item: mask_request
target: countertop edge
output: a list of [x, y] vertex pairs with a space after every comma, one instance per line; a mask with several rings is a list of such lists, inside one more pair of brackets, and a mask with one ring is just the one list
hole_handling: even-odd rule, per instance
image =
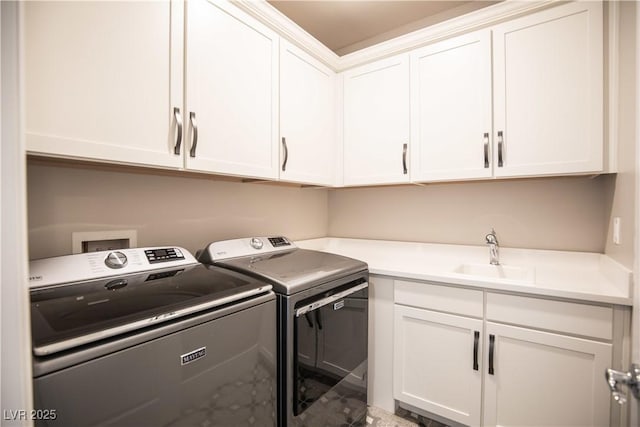
[[[603, 278], [602, 288], [611, 289], [611, 292], [582, 291], [575, 289], [562, 289], [538, 283], [534, 286], [527, 283], [513, 280], [494, 281], [484, 277], [465, 277], [461, 275], [443, 273], [441, 269], [422, 265], [426, 272], [417, 272], [402, 265], [397, 268], [388, 265], [382, 266], [364, 256], [359, 259], [368, 263], [370, 274], [410, 280], [425, 281], [462, 287], [516, 293], [542, 297], [556, 298], [583, 302], [629, 306], [633, 306], [633, 283], [631, 271], [605, 254], [595, 253], [581, 253], [527, 249], [507, 248], [517, 251], [528, 251], [545, 255], [556, 253], [572, 257], [583, 256], [589, 260], [589, 267], [597, 270]], [[362, 249], [404, 252], [409, 252], [424, 248], [436, 249], [440, 246], [449, 249], [459, 247], [461, 251], [477, 250], [475, 246], [392, 241], [382, 241], [363, 239], [322, 237], [314, 239], [302, 240], [296, 242], [300, 247], [336, 253], [341, 255], [358, 258], [353, 252], [355, 246], [362, 245]], [[350, 247], [341, 249], [341, 244], [347, 243]]]
[[538, 297], [558, 298], [565, 300], [578, 301], [584, 303], [596, 303], [629, 306], [633, 306], [633, 298], [629, 297], [568, 291], [549, 288], [539, 288], [529, 287], [525, 285], [500, 283], [485, 281], [475, 281], [458, 278], [425, 274], [419, 274], [399, 271], [370, 268], [370, 274], [377, 276], [382, 276], [404, 280], [413, 280], [434, 283], [440, 285], [453, 285], [470, 289], [476, 289], [523, 294]]

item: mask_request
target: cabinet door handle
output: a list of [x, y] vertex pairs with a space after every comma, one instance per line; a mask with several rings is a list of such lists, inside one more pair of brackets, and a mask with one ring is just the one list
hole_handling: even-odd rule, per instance
[[194, 112], [190, 112], [190, 121], [192, 129], [193, 138], [192, 139], [192, 143], [190, 151], [190, 157], [196, 157], [196, 151], [198, 140], [198, 129], [196, 119], [196, 113]]
[[503, 167], [504, 163], [503, 160], [504, 140], [503, 131], [498, 131], [498, 167]]
[[473, 370], [479, 371], [478, 360], [478, 355], [479, 339], [480, 335], [479, 331], [474, 331], [474, 339], [473, 360]]
[[484, 137], [483, 135], [484, 141], [484, 168], [489, 168], [489, 133], [484, 133]]
[[403, 146], [402, 162], [403, 166], [403, 173], [405, 176], [408, 172], [407, 165], [407, 154], [408, 144], [404, 143]]
[[174, 155], [180, 155], [182, 139], [183, 135], [183, 125], [182, 116], [179, 107], [174, 107], [174, 116], [177, 126], [177, 131], [176, 142], [174, 148]]
[[282, 171], [284, 172], [286, 169], [286, 167], [288, 159], [288, 148], [287, 146], [285, 137], [282, 137], [282, 143], [284, 151], [284, 157], [282, 165]]
[[495, 335], [491, 334], [489, 337], [489, 365], [488, 372], [490, 375], [494, 375], [494, 355], [495, 339]]

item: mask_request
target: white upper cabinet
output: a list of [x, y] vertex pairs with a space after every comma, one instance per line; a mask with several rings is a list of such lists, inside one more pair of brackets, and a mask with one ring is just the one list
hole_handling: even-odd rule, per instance
[[[592, 173], [603, 171], [603, 37], [602, 2], [575, 2], [548, 9], [489, 28], [432, 44], [410, 52], [411, 98], [411, 182]], [[403, 98], [404, 88], [400, 83], [400, 56], [386, 64], [382, 61], [344, 73], [344, 179], [347, 186], [406, 182], [407, 175], [398, 176], [390, 173], [398, 156], [390, 135], [401, 134], [406, 122], [399, 124], [409, 108], [409, 101]], [[378, 95], [388, 98], [388, 103], [376, 102]], [[392, 132], [390, 124], [399, 125]]]
[[411, 128], [412, 136], [411, 181], [430, 181], [454, 179], [467, 179], [491, 177], [490, 153], [491, 117], [491, 38], [489, 30], [483, 30], [426, 46], [411, 53], [411, 98], [412, 112]]
[[344, 122], [343, 126], [344, 162], [344, 185], [384, 184], [405, 183], [409, 182], [409, 160], [410, 131], [409, 58], [408, 53], [349, 70], [343, 74], [344, 88]]
[[88, 2], [36, 1], [24, 2], [25, 131], [27, 151], [31, 154], [178, 169], [253, 178], [329, 186], [340, 182], [347, 186], [531, 176], [598, 173], [603, 171], [603, 2], [569, 2], [479, 30], [350, 69], [340, 74], [340, 86], [333, 71], [300, 49], [284, 41], [267, 26], [228, 0], [162, 0], [150, 2]]
[[186, 167], [193, 170], [258, 178], [276, 179], [278, 162], [278, 35], [228, 2], [220, 0], [191, 0], [187, 2], [186, 31], [186, 106], [185, 123], [187, 140]]
[[279, 174], [281, 180], [319, 185], [332, 185], [334, 181], [335, 135], [335, 73], [315, 59], [289, 43], [282, 40], [280, 51], [280, 157]]
[[602, 2], [576, 2], [556, 7], [499, 25], [493, 28], [494, 48], [494, 127], [495, 131], [494, 172], [497, 177], [598, 172], [603, 170], [603, 33]]
[[182, 166], [182, 156], [173, 154], [178, 134], [174, 109], [182, 106], [182, 33], [183, 3], [160, 1], [148, 2], [48, 2], [24, 2], [25, 44], [26, 142], [28, 153], [65, 157], [178, 168]]

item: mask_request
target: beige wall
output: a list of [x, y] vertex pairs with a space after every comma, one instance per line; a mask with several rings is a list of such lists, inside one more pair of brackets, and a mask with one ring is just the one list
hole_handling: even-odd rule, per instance
[[177, 245], [194, 252], [203, 247], [210, 241], [254, 235], [276, 234], [301, 239], [326, 236], [328, 227], [327, 190], [263, 184], [222, 181], [200, 176], [169, 176], [162, 174], [94, 166], [61, 165], [31, 160], [28, 165], [28, 219], [30, 259], [70, 254], [72, 245], [71, 232], [76, 231], [135, 229], [138, 234], [138, 246]]
[[101, 166], [63, 165], [31, 160], [28, 165], [29, 241], [31, 259], [71, 253], [71, 232], [76, 231], [135, 229], [138, 233], [138, 246], [180, 245], [194, 252], [210, 241], [254, 235], [282, 234], [294, 239], [300, 239], [327, 236], [481, 245], [485, 234], [494, 226], [503, 247], [516, 247], [604, 252], [606, 230], [616, 183], [615, 176], [583, 177], [434, 184], [426, 186], [403, 186], [325, 190], [274, 185], [223, 181], [205, 176], [159, 174], [143, 170], [125, 170]]
[[[618, 170], [613, 194], [611, 214], [607, 221], [608, 233], [605, 252], [611, 257], [629, 268], [634, 268], [635, 195], [636, 121], [636, 111], [635, 94], [637, 83], [635, 37], [635, 2], [620, 2], [620, 51], [618, 117]], [[612, 233], [613, 217], [621, 217], [621, 240], [620, 245], [613, 244]]]
[[344, 189], [329, 191], [329, 232], [330, 236], [478, 245], [484, 244], [484, 236], [494, 227], [502, 246], [511, 247], [603, 252], [608, 212], [614, 181], [612, 176], [601, 176], [596, 178], [582, 177], [553, 178], [543, 179], [432, 184], [424, 187], [410, 186]]

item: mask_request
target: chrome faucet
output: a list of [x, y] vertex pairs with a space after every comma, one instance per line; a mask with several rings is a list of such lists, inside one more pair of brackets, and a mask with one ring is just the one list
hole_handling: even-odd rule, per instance
[[633, 364], [628, 372], [622, 372], [611, 369], [607, 369], [605, 372], [606, 379], [612, 393], [613, 399], [621, 405], [627, 401], [626, 397], [621, 392], [618, 386], [620, 383], [628, 386], [632, 394], [638, 399], [640, 399], [640, 366], [636, 364]]
[[490, 258], [490, 265], [500, 265], [499, 258], [499, 245], [496, 234], [494, 229], [492, 227], [491, 233], [486, 235], [485, 239], [488, 246], [489, 244]]

